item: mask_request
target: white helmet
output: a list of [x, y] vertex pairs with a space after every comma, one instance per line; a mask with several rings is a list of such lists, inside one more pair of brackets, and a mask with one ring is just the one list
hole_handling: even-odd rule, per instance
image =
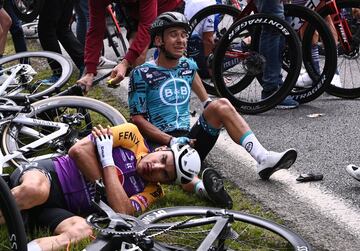
[[188, 145], [176, 144], [171, 145], [171, 149], [174, 155], [174, 159], [176, 171], [177, 176], [175, 182], [177, 184], [184, 184], [190, 182], [200, 171], [201, 166], [201, 162], [200, 157], [197, 151]]

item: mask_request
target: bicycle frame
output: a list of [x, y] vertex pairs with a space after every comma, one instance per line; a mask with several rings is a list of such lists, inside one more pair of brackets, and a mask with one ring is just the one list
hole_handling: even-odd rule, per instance
[[[26, 132], [31, 135], [38, 139], [22, 147], [18, 150], [0, 157], [0, 174], [4, 173], [3, 172], [3, 167], [8, 161], [20, 156], [24, 153], [29, 151], [46, 143], [51, 142], [55, 139], [63, 135], [68, 131], [69, 125], [59, 122], [55, 122], [38, 119], [30, 118], [26, 117], [27, 113], [18, 113], [15, 118], [6, 118], [0, 121], [0, 127], [10, 122], [17, 123], [23, 125], [45, 125], [52, 128], [56, 128], [59, 129], [47, 135], [46, 136], [36, 131], [29, 128], [23, 128], [20, 130], [27, 130]], [[12, 112], [17, 113], [25, 108], [22, 106], [16, 106], [0, 105], [0, 112], [4, 111], [8, 112]]]

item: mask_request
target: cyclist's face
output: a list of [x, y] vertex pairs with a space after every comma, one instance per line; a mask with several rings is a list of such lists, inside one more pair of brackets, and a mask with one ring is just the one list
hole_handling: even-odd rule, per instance
[[179, 58], [183, 56], [185, 51], [187, 47], [187, 44], [188, 34], [184, 28], [178, 27], [173, 27], [165, 30], [163, 34], [163, 41], [165, 49], [170, 53], [175, 56]]
[[173, 154], [171, 150], [160, 150], [149, 154], [142, 158], [139, 162], [137, 166], [137, 172], [140, 176], [146, 180], [151, 182], [170, 183], [174, 181], [176, 177]]

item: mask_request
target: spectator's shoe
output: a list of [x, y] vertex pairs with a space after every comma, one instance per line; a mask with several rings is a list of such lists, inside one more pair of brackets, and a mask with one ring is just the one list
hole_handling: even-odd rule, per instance
[[299, 104], [298, 102], [294, 100], [291, 96], [287, 96], [282, 102], [275, 107], [277, 109], [293, 109], [298, 108]]
[[341, 80], [339, 74], [334, 74], [334, 76], [331, 82], [331, 84], [337, 87], [342, 88], [343, 88], [343, 83], [342, 85]]
[[346, 167], [346, 170], [349, 174], [351, 176], [355, 179], [359, 181], [360, 181], [360, 167], [353, 164], [351, 164]]
[[297, 157], [297, 153], [295, 149], [289, 149], [281, 153], [269, 151], [267, 155], [263, 161], [257, 165], [257, 171], [261, 179], [266, 180], [268, 180], [273, 173], [281, 169], [288, 169], [295, 161]]
[[221, 176], [218, 172], [211, 168], [207, 168], [203, 171], [202, 176], [202, 178], [206, 192], [207, 192], [209, 198], [215, 203], [217, 207], [220, 207], [230, 209], [233, 207], [233, 203], [232, 199], [225, 189], [224, 187], [223, 180]]
[[58, 81], [60, 77], [56, 75], [52, 75], [50, 78], [42, 80], [41, 82], [42, 84], [50, 86], [54, 84]]
[[102, 56], [99, 58], [98, 69], [104, 69], [111, 68], [115, 67], [118, 63], [115, 61], [109, 59], [104, 56]]
[[301, 73], [300, 74], [297, 81], [295, 85], [295, 87], [300, 88], [308, 88], [312, 87], [313, 81], [310, 77], [308, 73], [305, 71]]

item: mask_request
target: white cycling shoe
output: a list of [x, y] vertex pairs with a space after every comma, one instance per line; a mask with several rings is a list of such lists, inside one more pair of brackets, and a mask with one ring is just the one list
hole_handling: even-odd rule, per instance
[[310, 77], [308, 73], [304, 70], [304, 71], [302, 70], [295, 85], [295, 87], [302, 88], [308, 88], [312, 87], [313, 81]]
[[295, 149], [289, 149], [281, 153], [269, 151], [267, 155], [263, 161], [257, 165], [257, 171], [261, 179], [266, 180], [268, 180], [273, 173], [281, 169], [287, 169], [291, 167], [291, 166], [295, 161], [297, 157], [297, 153]]
[[346, 167], [346, 170], [349, 174], [351, 176], [355, 179], [359, 181], [360, 181], [360, 167], [353, 164], [351, 164]]

